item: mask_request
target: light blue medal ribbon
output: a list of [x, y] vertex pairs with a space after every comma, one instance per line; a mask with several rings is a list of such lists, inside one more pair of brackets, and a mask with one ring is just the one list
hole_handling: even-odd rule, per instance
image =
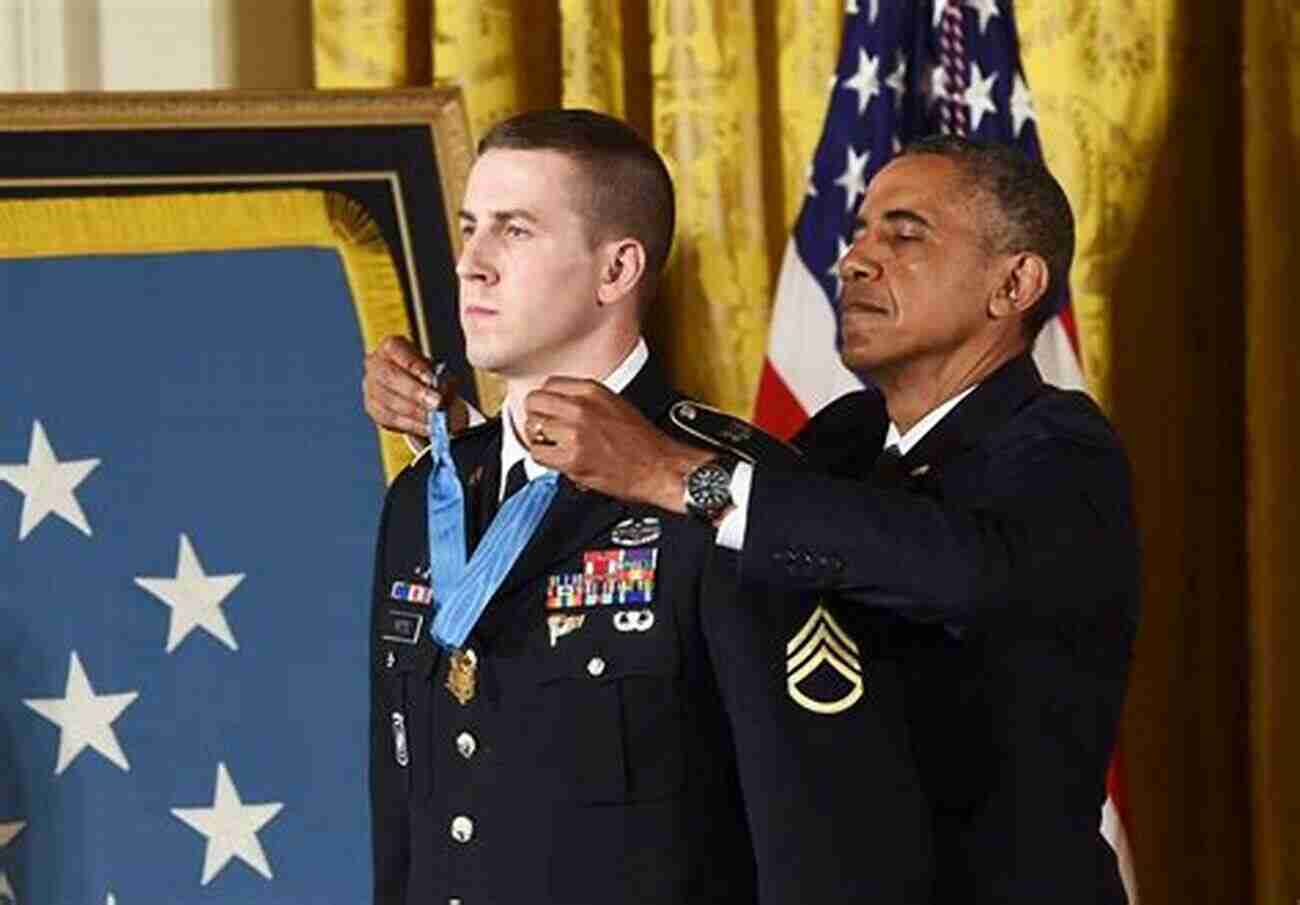
[[543, 518], [558, 489], [558, 475], [552, 471], [533, 479], [503, 503], [468, 563], [465, 556], [466, 544], [463, 490], [451, 455], [445, 412], [434, 411], [430, 420], [432, 466], [427, 485], [427, 506], [430, 576], [437, 609], [431, 631], [434, 641], [445, 648], [459, 649]]

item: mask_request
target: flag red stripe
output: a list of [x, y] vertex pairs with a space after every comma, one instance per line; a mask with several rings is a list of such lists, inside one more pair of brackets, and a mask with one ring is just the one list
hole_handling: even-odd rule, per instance
[[769, 359], [764, 361], [755, 408], [755, 421], [762, 428], [783, 439], [789, 439], [805, 424], [809, 416], [804, 410], [779, 373], [773, 367]]

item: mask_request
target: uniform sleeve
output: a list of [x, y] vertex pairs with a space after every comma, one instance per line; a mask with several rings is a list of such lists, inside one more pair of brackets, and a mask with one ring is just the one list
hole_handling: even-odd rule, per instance
[[755, 851], [761, 902], [770, 903], [841, 902], [920, 902], [928, 900], [931, 867], [928, 814], [915, 774], [901, 707], [902, 687], [893, 664], [877, 656], [879, 638], [872, 632], [868, 610], [789, 595], [778, 597], [741, 591], [736, 582], [735, 553], [716, 547], [702, 587], [701, 622], [735, 744], [743, 797]]
[[384, 693], [377, 671], [380, 654], [378, 642], [379, 632], [376, 620], [385, 597], [386, 542], [394, 493], [391, 488], [383, 508], [377, 540], [371, 600], [371, 623], [368, 664], [370, 691], [370, 804], [374, 905], [406, 905], [405, 889], [410, 857], [409, 821], [406, 799], [402, 792], [401, 775], [394, 769], [391, 730]]
[[1028, 442], [991, 456], [977, 483], [959, 500], [945, 499], [941, 486], [885, 490], [859, 482], [759, 467], [755, 473], [741, 563], [741, 581], [774, 590], [835, 594], [839, 598], [898, 611], [911, 618], [961, 625], [1004, 616], [1070, 625], [1097, 618], [1099, 602], [1114, 601], [1110, 614], [1136, 621], [1136, 613], [1125, 610], [1136, 600], [1137, 545], [1131, 510], [1127, 462], [1119, 449], [1053, 439]]

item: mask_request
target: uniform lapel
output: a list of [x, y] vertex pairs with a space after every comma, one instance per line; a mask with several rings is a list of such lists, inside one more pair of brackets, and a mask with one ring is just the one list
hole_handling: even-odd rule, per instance
[[[626, 515], [628, 505], [603, 495], [580, 490], [568, 479], [562, 477], [555, 497], [545, 517], [500, 587], [498, 594], [505, 594], [541, 576], [557, 564], [575, 555]], [[679, 396], [669, 386], [655, 362], [651, 358], [621, 395], [652, 421], [658, 421]]]
[[917, 443], [902, 459], [903, 474], [918, 477], [933, 468], [938, 469], [965, 450], [976, 445], [1000, 424], [1039, 393], [1044, 382], [1029, 355], [1021, 355], [1009, 361], [987, 378]]

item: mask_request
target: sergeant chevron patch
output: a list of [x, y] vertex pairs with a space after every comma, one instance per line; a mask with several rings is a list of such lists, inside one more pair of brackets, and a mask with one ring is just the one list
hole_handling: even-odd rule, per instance
[[[787, 645], [787, 690], [792, 700], [809, 711], [825, 715], [837, 714], [851, 707], [864, 694], [864, 682], [857, 643], [840, 627], [824, 606], [819, 605]], [[847, 688], [837, 696], [831, 697], [840, 683], [816, 682], [815, 698], [801, 687], [824, 665], [828, 666], [847, 683]]]

